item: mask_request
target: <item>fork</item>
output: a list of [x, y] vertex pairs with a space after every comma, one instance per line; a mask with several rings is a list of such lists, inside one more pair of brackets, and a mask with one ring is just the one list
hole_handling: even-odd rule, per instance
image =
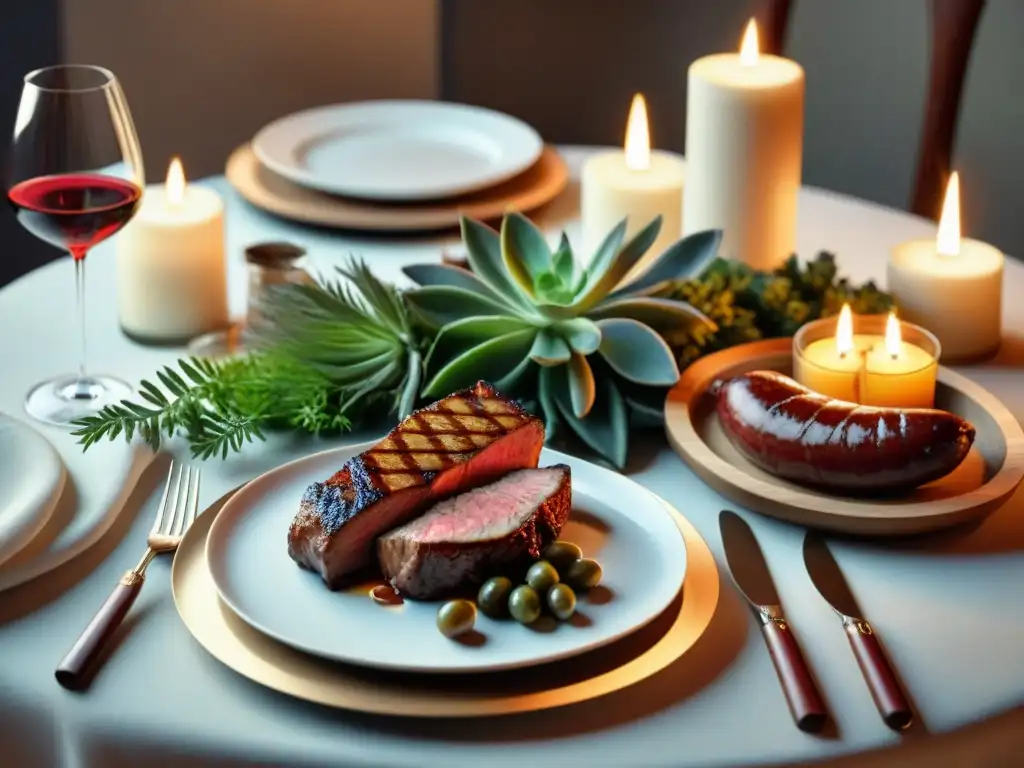
[[197, 515], [200, 478], [200, 470], [176, 464], [172, 461], [155, 521], [147, 539], [147, 550], [137, 566], [123, 575], [111, 594], [60, 664], [55, 673], [58, 683], [67, 688], [78, 688], [87, 683], [98, 666], [103, 650], [133, 604], [144, 582], [146, 569], [156, 555], [174, 552]]

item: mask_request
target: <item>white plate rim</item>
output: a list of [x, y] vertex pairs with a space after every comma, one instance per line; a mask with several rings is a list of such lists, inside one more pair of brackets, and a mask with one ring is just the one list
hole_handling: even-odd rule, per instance
[[[60, 456], [50, 441], [26, 422], [0, 412], [0, 433], [12, 434], [22, 456], [27, 449], [33, 452], [31, 459], [32, 475], [22, 475], [23, 482], [27, 483], [34, 489], [13, 514], [22, 516], [22, 521], [11, 524], [15, 531], [0, 538], [0, 567], [31, 543], [50, 520], [65, 485], [67, 474], [66, 468]], [[8, 514], [8, 510], [3, 510], [4, 516]]]
[[[537, 131], [519, 118], [488, 108], [454, 102], [408, 99], [381, 99], [325, 105], [296, 112], [274, 120], [259, 130], [252, 139], [251, 145], [258, 160], [273, 172], [299, 185], [331, 194], [380, 201], [415, 201], [450, 198], [496, 185], [523, 172], [538, 160], [543, 150], [543, 140]], [[431, 112], [450, 120], [490, 121], [492, 127], [504, 132], [505, 146], [519, 150], [490, 172], [479, 174], [474, 181], [460, 184], [433, 182], [425, 178], [420, 188], [410, 188], [398, 193], [370, 184], [363, 184], [326, 179], [297, 165], [292, 158], [296, 148], [318, 133], [345, 125], [346, 119], [372, 112]]]
[[545, 656], [506, 663], [470, 664], [463, 666], [425, 666], [418, 664], [379, 661], [371, 662], [345, 654], [325, 654], [322, 650], [294, 640], [254, 619], [228, 594], [222, 583], [224, 579], [211, 553], [229, 533], [224, 531], [245, 514], [245, 501], [249, 495], [257, 493], [262, 484], [272, 482], [274, 477], [292, 471], [299, 465], [326, 459], [330, 455], [338, 455], [341, 462], [373, 447], [379, 440], [335, 447], [292, 460], [267, 471], [245, 484], [222, 507], [210, 527], [204, 549], [205, 557], [222, 604], [253, 629], [282, 644], [322, 659], [364, 667], [391, 671], [436, 674], [466, 674], [504, 671], [555, 662], [595, 650], [638, 631], [655, 619], [670, 605], [684, 585], [686, 570], [686, 556], [685, 539], [662, 500], [654, 493], [630, 478], [586, 461], [545, 447], [541, 458], [546, 463], [581, 463], [599, 472], [620, 477], [634, 486], [637, 491], [649, 496], [652, 504], [665, 518], [674, 532], [672, 540], [678, 535], [679, 578], [673, 589], [666, 591], [667, 597], [641, 621], [621, 631], [600, 637], [588, 643]]

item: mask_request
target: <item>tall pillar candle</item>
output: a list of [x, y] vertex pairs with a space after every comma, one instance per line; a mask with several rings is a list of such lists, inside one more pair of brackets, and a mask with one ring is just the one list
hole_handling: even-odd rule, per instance
[[627, 276], [626, 280], [646, 267], [650, 262], [681, 237], [684, 175], [684, 164], [681, 158], [671, 153], [651, 151], [646, 106], [642, 96], [638, 94], [634, 97], [628, 120], [624, 149], [602, 152], [588, 159], [581, 170], [581, 213], [583, 233], [583, 260], [589, 259], [607, 235], [623, 218], [627, 219], [626, 239], [632, 237], [658, 216], [663, 217], [659, 236], [644, 256]]
[[125, 334], [140, 343], [163, 344], [181, 344], [203, 333], [226, 327], [229, 321], [228, 315], [223, 224], [223, 202], [213, 190], [186, 185], [181, 162], [175, 157], [169, 168], [166, 184], [147, 187], [140, 210], [117, 238], [117, 287], [120, 324]]
[[684, 235], [708, 229], [723, 229], [722, 254], [761, 270], [777, 267], [795, 251], [797, 203], [801, 177], [805, 71], [796, 63], [782, 57], [758, 54], [756, 26], [751, 20], [739, 54], [718, 54], [700, 58], [689, 67], [686, 136], [687, 191], [684, 203]]
[[958, 174], [953, 173], [949, 181], [936, 238], [911, 241], [900, 244], [892, 252], [888, 266], [888, 287], [900, 309], [901, 316], [932, 331], [941, 343], [943, 361], [962, 362], [986, 358], [996, 352], [1001, 342], [1002, 281], [1004, 255], [992, 245], [976, 240], [960, 237]]

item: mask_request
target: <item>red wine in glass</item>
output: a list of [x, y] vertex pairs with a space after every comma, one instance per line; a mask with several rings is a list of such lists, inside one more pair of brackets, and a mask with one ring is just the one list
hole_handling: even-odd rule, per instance
[[66, 249], [76, 258], [83, 258], [88, 249], [111, 236], [123, 227], [133, 216], [141, 200], [142, 190], [131, 181], [99, 174], [86, 174], [78, 173], [38, 177], [19, 182], [9, 190], [8, 196], [21, 225], [37, 237], [55, 246]]
[[[81, 349], [77, 374], [65, 374], [36, 385], [27, 395], [24, 408], [34, 419], [68, 427], [133, 394], [131, 386], [112, 376], [86, 373], [85, 261], [88, 251], [123, 228], [137, 211], [143, 195], [144, 176], [140, 146], [121, 86], [112, 72], [101, 67], [82, 65], [59, 65], [34, 71], [25, 76], [7, 159], [6, 189], [18, 221], [35, 236], [73, 256], [77, 312], [75, 329]], [[66, 349], [60, 337], [50, 336], [39, 341], [58, 356]]]

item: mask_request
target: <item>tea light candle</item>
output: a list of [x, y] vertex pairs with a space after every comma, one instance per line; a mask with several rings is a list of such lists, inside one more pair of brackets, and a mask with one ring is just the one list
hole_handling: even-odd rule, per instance
[[723, 229], [722, 254], [764, 271], [777, 267], [796, 251], [797, 201], [801, 177], [805, 72], [797, 63], [783, 57], [759, 54], [756, 23], [750, 20], [739, 53], [717, 54], [698, 59], [689, 67], [686, 128], [687, 193], [684, 202], [684, 235], [708, 229]]
[[916, 326], [898, 321], [893, 313], [883, 319], [878, 317], [858, 318], [859, 332], [855, 333], [853, 316], [849, 306], [845, 304], [832, 332], [832, 320], [823, 320], [805, 325], [794, 338], [794, 378], [803, 385], [828, 397], [871, 406], [913, 408], [933, 408], [938, 366], [939, 344], [931, 334]]
[[142, 343], [181, 344], [200, 334], [228, 326], [228, 316], [222, 199], [211, 190], [187, 185], [180, 159], [174, 157], [169, 166], [166, 184], [147, 187], [139, 211], [117, 238], [118, 305], [121, 327], [127, 336]]
[[851, 402], [858, 402], [859, 392], [859, 373], [863, 363], [862, 353], [874, 342], [864, 336], [856, 337], [853, 331], [851, 309], [845, 304], [839, 315], [835, 334], [810, 342], [804, 350], [794, 350], [794, 378], [803, 385], [826, 396]]
[[888, 287], [906, 319], [927, 326], [940, 340], [944, 360], [959, 361], [984, 358], [993, 354], [1000, 346], [1003, 254], [993, 246], [977, 240], [961, 238], [960, 227], [958, 174], [953, 173], [948, 183], [936, 239], [910, 241], [897, 246], [892, 253], [888, 266]]
[[589, 158], [581, 169], [581, 209], [584, 258], [589, 259], [607, 235], [623, 218], [627, 219], [626, 239], [632, 237], [658, 216], [663, 217], [658, 237], [641, 260], [625, 278], [635, 275], [681, 237], [684, 175], [684, 163], [678, 155], [651, 150], [646, 105], [642, 94], [635, 94], [630, 110], [623, 149], [603, 152]]
[[860, 377], [860, 389], [858, 401], [866, 405], [911, 408], [933, 408], [937, 373], [937, 358], [920, 347], [902, 340], [901, 324], [893, 313], [887, 317], [886, 331], [883, 339], [861, 342], [867, 348]]

